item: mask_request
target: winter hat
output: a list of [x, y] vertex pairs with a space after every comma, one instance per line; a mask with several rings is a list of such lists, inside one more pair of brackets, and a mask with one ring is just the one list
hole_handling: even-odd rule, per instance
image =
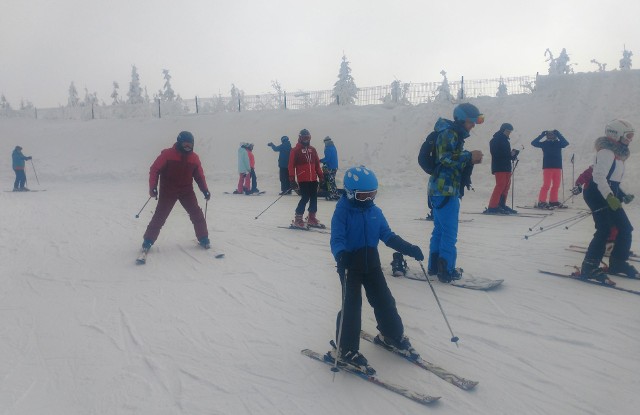
[[327, 136], [326, 136], [323, 141], [326, 143], [327, 142], [332, 141], [331, 137]]
[[194, 138], [193, 134], [188, 131], [181, 131], [178, 136], [177, 138], [177, 142], [181, 144], [185, 142], [189, 143], [194, 144]]
[[305, 136], [310, 136], [310, 132], [306, 129], [302, 129], [299, 134], [300, 137]]
[[289, 140], [290, 139], [286, 136], [282, 136], [281, 138], [281, 142], [288, 142]]
[[21, 146], [17, 146], [16, 145], [15, 150], [17, 150], [21, 151], [22, 149], [22, 147]]
[[512, 125], [513, 124], [507, 123], [503, 123], [500, 128], [500, 132], [505, 132], [503, 131], [508, 130], [513, 131], [514, 129]]

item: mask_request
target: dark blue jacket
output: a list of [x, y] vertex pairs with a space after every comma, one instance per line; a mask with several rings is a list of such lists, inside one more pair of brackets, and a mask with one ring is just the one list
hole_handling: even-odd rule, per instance
[[291, 150], [291, 145], [289, 141], [284, 141], [281, 145], [275, 146], [277, 145], [271, 145], [271, 147], [274, 151], [279, 152], [278, 163], [279, 168], [288, 168], [289, 157]]
[[[390, 228], [382, 210], [373, 203], [365, 207], [360, 207], [351, 202], [343, 195], [337, 203], [331, 222], [331, 233], [330, 244], [332, 253], [337, 262], [339, 253], [343, 251], [350, 253], [354, 259], [360, 260], [364, 259], [369, 263], [359, 264], [351, 264], [352, 267], [361, 268], [367, 268], [371, 266], [380, 266], [377, 250], [378, 244], [381, 239], [385, 244], [396, 235]], [[367, 252], [374, 255], [367, 256], [362, 254]], [[370, 262], [377, 260], [377, 264]]]
[[545, 134], [542, 134], [536, 138], [531, 143], [532, 146], [543, 149], [543, 169], [552, 168], [562, 168], [562, 149], [569, 145], [568, 141], [559, 132], [555, 134], [559, 140], [549, 140], [541, 141]]
[[502, 132], [498, 130], [490, 141], [491, 165], [491, 170], [492, 174], [499, 172], [511, 172], [511, 164], [512, 158], [509, 137]]

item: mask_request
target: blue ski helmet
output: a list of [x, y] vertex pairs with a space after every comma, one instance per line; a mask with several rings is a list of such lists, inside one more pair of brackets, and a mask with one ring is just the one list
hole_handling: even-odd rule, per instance
[[378, 189], [378, 182], [376, 176], [373, 171], [364, 166], [359, 166], [350, 168], [346, 172], [343, 181], [346, 196], [350, 200], [354, 200], [356, 191], [373, 191]]
[[459, 121], [463, 122], [467, 120], [471, 121], [477, 124], [481, 124], [484, 120], [483, 116], [480, 112], [477, 107], [472, 104], [468, 103], [458, 104], [454, 110], [453, 116], [455, 121]]

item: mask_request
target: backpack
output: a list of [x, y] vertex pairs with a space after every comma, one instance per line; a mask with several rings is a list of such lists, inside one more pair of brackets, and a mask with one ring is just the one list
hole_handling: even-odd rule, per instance
[[434, 130], [427, 136], [419, 151], [418, 162], [421, 168], [429, 175], [431, 175], [435, 173], [437, 165], [437, 159], [436, 140], [439, 134], [438, 132]]

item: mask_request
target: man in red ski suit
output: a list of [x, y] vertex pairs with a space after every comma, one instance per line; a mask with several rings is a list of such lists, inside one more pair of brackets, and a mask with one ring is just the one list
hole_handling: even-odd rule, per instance
[[[310, 145], [311, 136], [307, 128], [300, 131], [297, 145], [291, 150], [290, 154], [288, 167], [289, 173], [289, 179], [292, 189], [298, 189], [301, 197], [295, 211], [295, 216], [292, 226], [297, 228], [316, 227], [325, 227], [316, 219], [317, 205], [317, 200], [318, 180], [324, 180], [323, 174], [316, 149]], [[303, 222], [303, 215], [307, 203], [309, 203], [307, 223]]]
[[[176, 144], [170, 148], [164, 149], [150, 168], [149, 179], [149, 195], [158, 199], [157, 207], [144, 235], [143, 249], [148, 250], [156, 240], [162, 227], [176, 202], [178, 200], [188, 213], [200, 245], [207, 249], [210, 247], [207, 225], [202, 209], [199, 207], [192, 183], [195, 181], [207, 201], [211, 198], [199, 157], [193, 150], [194, 138], [190, 132], [183, 131], [178, 135]], [[158, 181], [160, 185], [158, 192]]]

